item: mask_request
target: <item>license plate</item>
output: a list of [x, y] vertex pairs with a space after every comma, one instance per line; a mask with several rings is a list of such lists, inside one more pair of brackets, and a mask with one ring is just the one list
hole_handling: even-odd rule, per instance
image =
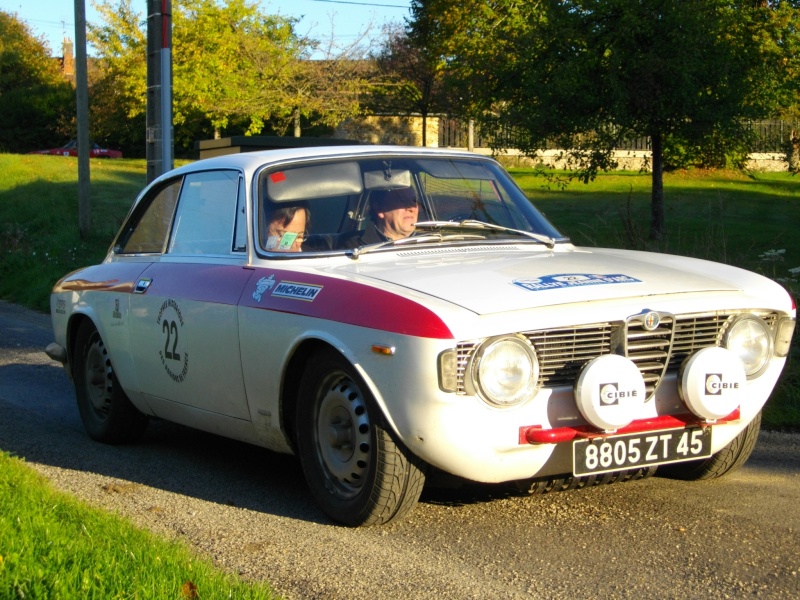
[[573, 472], [576, 476], [594, 474], [705, 458], [711, 456], [711, 428], [685, 428], [683, 429], [663, 430], [591, 439], [581, 439], [573, 442]]

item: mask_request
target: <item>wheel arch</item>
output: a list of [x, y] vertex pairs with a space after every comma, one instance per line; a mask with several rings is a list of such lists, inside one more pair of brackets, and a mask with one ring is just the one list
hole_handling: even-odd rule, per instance
[[81, 312], [76, 312], [71, 315], [67, 325], [66, 336], [66, 349], [67, 353], [70, 377], [74, 378], [76, 347], [78, 333], [84, 323], [89, 322], [97, 329], [98, 327], [96, 322], [89, 314]]
[[338, 354], [351, 365], [354, 371], [360, 378], [360, 382], [374, 399], [381, 425], [385, 428], [389, 428], [396, 434], [395, 425], [386, 413], [386, 408], [381, 398], [377, 395], [375, 385], [348, 353], [343, 351], [337, 344], [325, 339], [315, 337], [303, 340], [294, 350], [289, 359], [283, 372], [280, 394], [280, 413], [281, 427], [294, 451], [296, 452], [296, 405], [303, 374], [312, 356], [319, 351], [329, 350]]
[[297, 452], [296, 408], [301, 380], [307, 365], [313, 355], [320, 350], [327, 349], [339, 352], [333, 345], [319, 338], [312, 338], [305, 340], [296, 347], [286, 364], [283, 374], [283, 379], [281, 387], [280, 412], [281, 425], [293, 450]]

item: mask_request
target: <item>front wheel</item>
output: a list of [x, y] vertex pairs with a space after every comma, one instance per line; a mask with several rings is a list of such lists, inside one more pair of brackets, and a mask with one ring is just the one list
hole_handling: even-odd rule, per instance
[[364, 384], [345, 359], [333, 351], [322, 351], [312, 357], [306, 368], [299, 391], [296, 418], [296, 434], [298, 453], [306, 480], [315, 499], [326, 514], [336, 521], [349, 526], [357, 526], [383, 524], [402, 517], [412, 509], [421, 494], [425, 479], [421, 461], [412, 454], [380, 424], [376, 406]]
[[126, 443], [136, 441], [143, 434], [148, 422], [147, 416], [140, 412], [129, 400], [116, 377], [106, 347], [95, 326], [87, 320], [81, 325], [77, 335], [75, 350], [74, 382], [78, 407], [82, 422], [89, 436], [98, 441], [111, 444]]
[[703, 480], [716, 478], [738, 469], [746, 462], [753, 450], [759, 434], [761, 421], [761, 411], [728, 445], [716, 453], [705, 459], [663, 466], [658, 468], [659, 475], [685, 480]]

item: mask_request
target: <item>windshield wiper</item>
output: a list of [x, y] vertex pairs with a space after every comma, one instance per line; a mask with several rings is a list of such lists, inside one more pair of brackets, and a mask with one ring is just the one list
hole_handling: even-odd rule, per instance
[[524, 236], [537, 241], [545, 245], [551, 249], [555, 247], [555, 240], [547, 236], [536, 233], [470, 219], [459, 221], [425, 221], [416, 223], [416, 228], [430, 229], [433, 230], [446, 228], [490, 229], [490, 230], [506, 232]]
[[480, 240], [485, 239], [485, 236], [477, 234], [452, 234], [446, 235], [439, 232], [434, 232], [421, 235], [414, 235], [396, 240], [389, 240], [374, 244], [357, 247], [345, 253], [350, 257], [355, 259], [364, 254], [386, 247], [396, 247], [400, 246], [431, 242], [471, 240]]
[[397, 240], [389, 240], [375, 244], [357, 247], [347, 252], [348, 256], [355, 259], [364, 254], [386, 247], [394, 247], [421, 243], [463, 240], [482, 240], [487, 238], [483, 235], [462, 233], [458, 234], [444, 234], [439, 231], [444, 228], [485, 229], [510, 233], [523, 236], [543, 244], [552, 249], [555, 245], [555, 240], [544, 235], [470, 219], [459, 221], [424, 221], [416, 223], [416, 229], [426, 229], [431, 231], [422, 235], [414, 235]]

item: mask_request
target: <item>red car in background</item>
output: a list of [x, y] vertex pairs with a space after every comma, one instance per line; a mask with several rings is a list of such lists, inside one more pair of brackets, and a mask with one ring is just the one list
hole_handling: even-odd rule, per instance
[[[61, 155], [62, 156], [78, 156], [78, 144], [76, 140], [72, 140], [62, 147], [31, 152], [30, 154]], [[115, 150], [100, 147], [97, 143], [92, 143], [90, 150], [90, 158], [122, 158], [122, 152]]]

